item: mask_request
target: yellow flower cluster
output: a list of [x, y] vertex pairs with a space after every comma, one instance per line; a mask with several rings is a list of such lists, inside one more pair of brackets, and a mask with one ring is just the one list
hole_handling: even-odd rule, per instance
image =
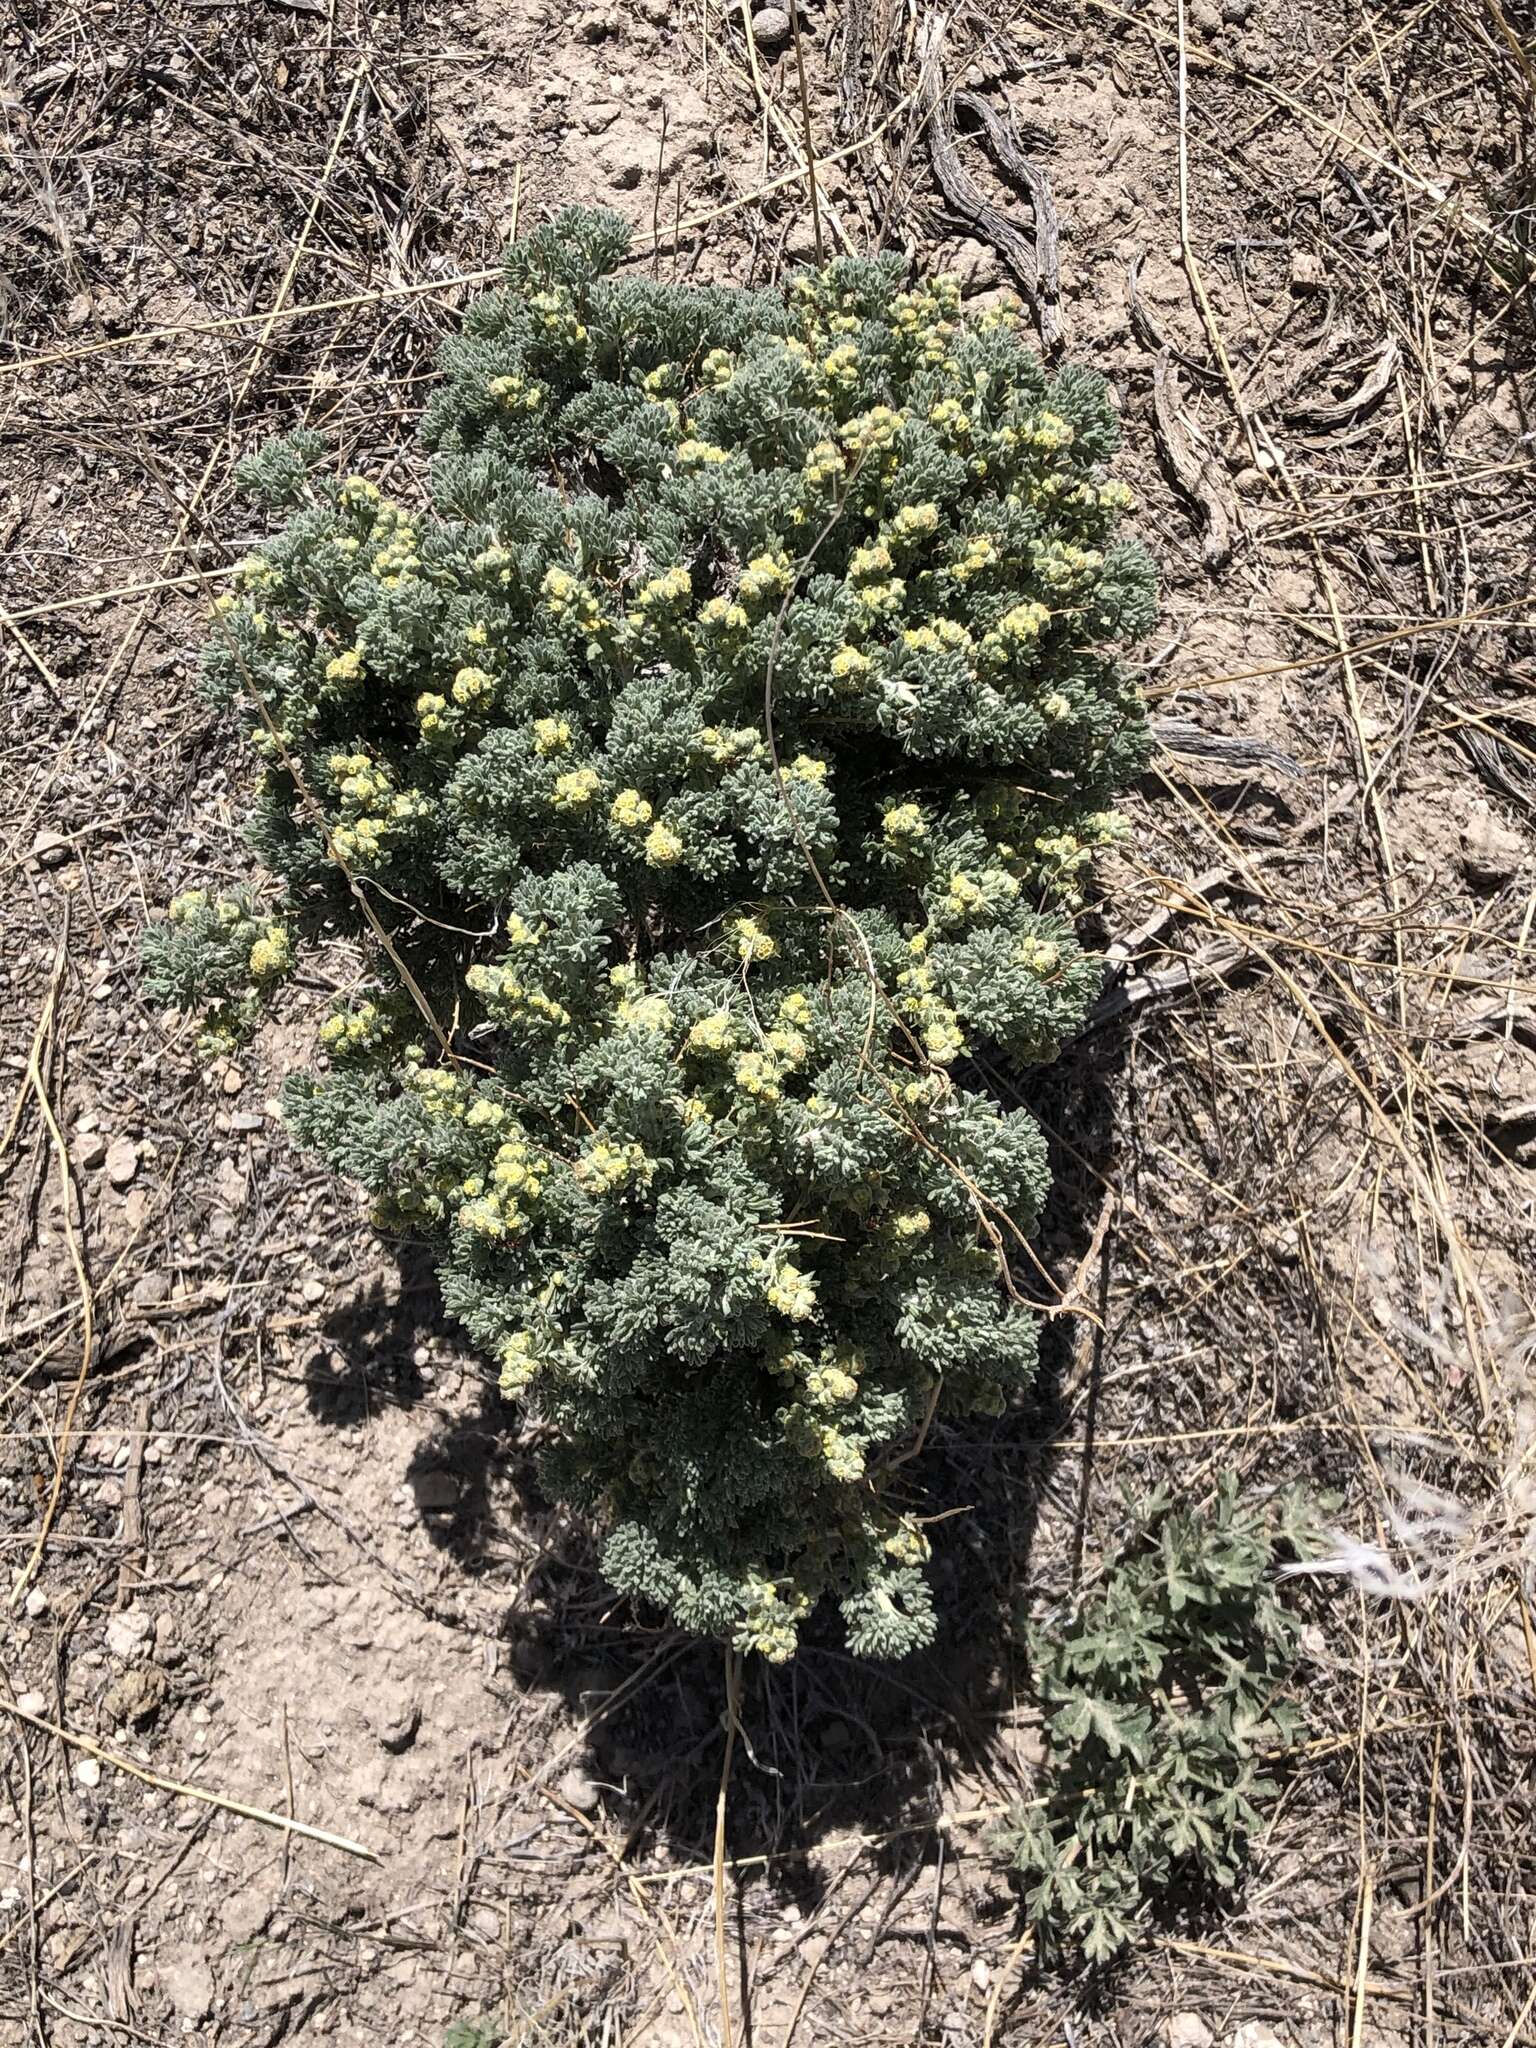
[[693, 740], [694, 747], [705, 759], [717, 766], [730, 767], [742, 761], [758, 758], [765, 751], [759, 732], [753, 727], [726, 728], [707, 726], [700, 729]]
[[464, 708], [480, 708], [487, 704], [496, 691], [493, 678], [480, 667], [464, 666], [457, 671], [452, 686], [452, 697], [455, 704]]
[[587, 583], [556, 564], [547, 570], [541, 582], [541, 593], [546, 613], [556, 623], [570, 626], [589, 635], [600, 633], [607, 624], [599, 600]]
[[582, 768], [565, 772], [556, 777], [551, 794], [551, 801], [556, 810], [579, 811], [590, 805], [599, 793], [601, 786], [600, 776], [592, 768]]
[[546, 344], [552, 343], [562, 348], [572, 350], [582, 347], [587, 339], [586, 329], [576, 317], [570, 293], [563, 286], [530, 295], [526, 303], [535, 324]]
[[907, 851], [917, 842], [928, 836], [928, 826], [921, 808], [915, 801], [893, 806], [882, 815], [883, 836], [889, 844]]
[[466, 976], [466, 986], [481, 997], [490, 1013], [503, 1021], [537, 1021], [562, 1031], [571, 1021], [570, 1013], [563, 1005], [539, 990], [528, 987], [509, 966], [497, 964], [478, 964], [470, 968]]
[[325, 671], [326, 682], [344, 686], [357, 681], [363, 673], [364, 657], [361, 649], [354, 644], [328, 662]]
[[657, 822], [647, 834], [644, 843], [646, 862], [653, 867], [664, 868], [675, 866], [682, 860], [685, 849], [683, 840], [676, 831], [663, 822]]
[[814, 1281], [788, 1258], [781, 1257], [766, 1262], [764, 1294], [769, 1305], [792, 1321], [805, 1321], [816, 1313], [817, 1299]]
[[570, 725], [563, 718], [541, 717], [534, 720], [533, 725], [535, 752], [542, 757], [547, 757], [568, 751], [572, 738]]
[[342, 818], [331, 827], [331, 847], [338, 859], [362, 867], [375, 865], [387, 857], [390, 841], [428, 814], [428, 799], [418, 790], [396, 791], [390, 772], [364, 752], [350, 754], [333, 753], [326, 764], [342, 806]]
[[610, 806], [610, 817], [613, 823], [624, 830], [641, 830], [652, 822], [653, 806], [637, 789], [628, 788], [619, 792]]
[[501, 1143], [494, 1156], [488, 1176], [472, 1175], [461, 1184], [460, 1192], [466, 1198], [458, 1213], [459, 1227], [490, 1241], [500, 1241], [520, 1233], [530, 1223], [532, 1210], [542, 1190], [541, 1165], [521, 1139]]
[[536, 412], [544, 402], [544, 388], [537, 383], [526, 380], [520, 375], [513, 374], [494, 377], [488, 381], [487, 390], [491, 398], [506, 411]]
[[958, 1015], [939, 995], [933, 970], [924, 963], [898, 973], [896, 979], [901, 1011], [917, 1028], [926, 1055], [935, 1066], [948, 1066], [965, 1051], [965, 1039], [960, 1029]]
[[1051, 614], [1044, 605], [1032, 600], [1013, 606], [983, 638], [981, 644], [982, 657], [994, 665], [1002, 665], [1013, 659], [1024, 649], [1036, 642], [1050, 622]]
[[779, 949], [776, 941], [757, 919], [746, 916], [734, 920], [731, 927], [737, 939], [737, 948], [740, 959], [748, 963], [770, 959], [776, 956]]
[[251, 946], [248, 963], [252, 978], [259, 983], [269, 981], [287, 972], [294, 961], [290, 934], [281, 924], [269, 923]]
[[742, 605], [726, 595], [718, 595], [706, 601], [698, 615], [698, 624], [701, 629], [711, 633], [738, 634], [745, 631], [750, 624], [749, 614]]
[[776, 1582], [754, 1575], [744, 1585], [745, 1613], [735, 1636], [735, 1648], [754, 1651], [771, 1663], [782, 1664], [794, 1657], [798, 1642], [799, 1627], [810, 1611], [812, 1600], [806, 1592], [791, 1586], [786, 1597]]
[[654, 1174], [656, 1164], [637, 1142], [631, 1141], [616, 1145], [598, 1137], [575, 1164], [573, 1171], [578, 1184], [589, 1194], [599, 1197], [635, 1182], [641, 1186], [648, 1185]]
[[738, 591], [743, 602], [753, 606], [771, 602], [790, 586], [792, 570], [787, 558], [781, 554], [762, 553], [752, 558], [739, 578]]
[[330, 1051], [356, 1051], [368, 1049], [379, 1042], [383, 1035], [384, 1019], [377, 1005], [367, 999], [351, 1009], [333, 1012], [320, 1025], [318, 1035], [320, 1043]]

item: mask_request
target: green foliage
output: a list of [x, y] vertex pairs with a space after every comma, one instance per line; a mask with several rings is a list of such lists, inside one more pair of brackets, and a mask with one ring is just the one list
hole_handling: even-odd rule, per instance
[[506, 2027], [500, 2022], [488, 2016], [476, 2019], [458, 2019], [449, 2024], [444, 2036], [443, 2048], [501, 2048], [507, 2037]]
[[171, 902], [166, 919], [148, 928], [144, 938], [144, 980], [151, 998], [167, 1006], [203, 1010], [202, 1050], [209, 1055], [230, 1050], [248, 1036], [260, 1014], [264, 998], [290, 973], [293, 963], [292, 935], [286, 925], [259, 913], [248, 894], [210, 898], [204, 890], [186, 890]]
[[1079, 1945], [1088, 1961], [1105, 1962], [1129, 1944], [1148, 1907], [1177, 1883], [1233, 1884], [1275, 1785], [1262, 1773], [1261, 1752], [1290, 1737], [1296, 1717], [1278, 1696], [1293, 1665], [1296, 1629], [1274, 1591], [1274, 1545], [1296, 1538], [1300, 1505], [1288, 1495], [1266, 1508], [1238, 1502], [1235, 1479], [1228, 1477], [1209, 1512], [1178, 1512], [1159, 1494], [1134, 1515], [1135, 1534], [1068, 1622], [1029, 1631], [1035, 1677], [1047, 1718], [1043, 1800], [1015, 1809], [1002, 1836], [1003, 1851], [1026, 1882], [1025, 1907], [1047, 1943]]
[[1048, 377], [1004, 309], [965, 322], [947, 281], [901, 291], [895, 262], [839, 262], [776, 293], [697, 289], [609, 275], [626, 237], [614, 215], [569, 213], [509, 250], [505, 285], [470, 308], [425, 416], [433, 505], [407, 507], [361, 476], [335, 483], [309, 439], [270, 445], [242, 466], [246, 487], [292, 516], [221, 601], [206, 670], [265, 762], [252, 834], [301, 928], [387, 934], [376, 980], [321, 1025], [322, 1067], [289, 1082], [286, 1108], [298, 1136], [375, 1194], [379, 1220], [436, 1242], [446, 1303], [550, 1428], [547, 1483], [604, 1526], [609, 1577], [691, 1627], [783, 1659], [815, 1600], [836, 1597], [857, 1651], [896, 1656], [932, 1636], [922, 1525], [882, 1484], [891, 1461], [933, 1414], [997, 1413], [1033, 1371], [1036, 1328], [1000, 1285], [1000, 1250], [1034, 1225], [1048, 1178], [1039, 1128], [953, 1077], [966, 1050], [992, 1041], [1023, 1062], [1051, 1059], [1100, 985], [1071, 928], [1091, 852], [1117, 829], [1108, 803], [1144, 757], [1144, 719], [1111, 645], [1145, 631], [1155, 608], [1150, 562], [1113, 532], [1131, 494], [1102, 471], [1118, 436], [1102, 381], [1075, 367]]

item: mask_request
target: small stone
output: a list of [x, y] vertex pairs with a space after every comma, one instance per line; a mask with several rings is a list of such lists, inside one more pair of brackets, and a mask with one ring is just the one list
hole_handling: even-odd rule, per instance
[[255, 1112], [245, 1111], [233, 1114], [230, 1118], [230, 1128], [232, 1132], [247, 1133], [258, 1131], [263, 1128], [263, 1117]]
[[1175, 2014], [1163, 2023], [1161, 2038], [1164, 2048], [1213, 2048], [1215, 2037], [1211, 2029], [1199, 2015], [1191, 2012]]
[[140, 1608], [132, 1606], [109, 1617], [105, 1630], [106, 1645], [111, 1654], [125, 1662], [134, 1660], [144, 1652], [152, 1627], [151, 1618]]
[[47, 1594], [40, 1588], [33, 1588], [26, 1595], [24, 1607], [27, 1618], [35, 1620], [47, 1614], [49, 1604]]
[[588, 104], [582, 111], [580, 118], [582, 128], [590, 136], [601, 135], [621, 116], [622, 108], [618, 103], [598, 101]]
[[201, 2021], [212, 2009], [215, 1998], [215, 1983], [209, 1966], [201, 1950], [188, 1946], [172, 1952], [160, 1960], [157, 1973], [160, 1985], [178, 2016], [192, 2022]]
[[71, 1156], [75, 1164], [84, 1171], [94, 1171], [101, 1167], [107, 1157], [108, 1142], [104, 1133], [93, 1131], [79, 1134], [71, 1142]]
[[988, 1965], [982, 1958], [978, 1957], [971, 1962], [970, 1975], [973, 1986], [980, 1993], [986, 1993], [991, 1982], [991, 1973]]
[[558, 1796], [570, 1806], [581, 1812], [595, 1811], [600, 1802], [600, 1791], [594, 1780], [587, 1773], [573, 1766], [562, 1778], [557, 1788]]
[[1222, 0], [1221, 9], [1222, 20], [1229, 25], [1240, 26], [1248, 22], [1253, 10], [1253, 0]]
[[1289, 2048], [1289, 2043], [1273, 2028], [1262, 2021], [1250, 2021], [1239, 2027], [1231, 2037], [1230, 2048]]
[[105, 1155], [105, 1166], [108, 1179], [114, 1187], [125, 1189], [131, 1184], [137, 1174], [140, 1156], [138, 1147], [133, 1140], [125, 1136], [119, 1136], [110, 1142]]
[[45, 1716], [47, 1704], [45, 1695], [39, 1691], [32, 1690], [21, 1693], [17, 1697], [16, 1704], [23, 1713], [38, 1717]]
[[792, 33], [791, 15], [784, 9], [773, 5], [758, 9], [751, 17], [752, 37], [759, 48], [766, 51], [775, 51], [783, 47]]
[[317, 1305], [326, 1299], [328, 1290], [322, 1281], [312, 1275], [303, 1280], [301, 1288], [302, 1300], [309, 1305]]
[[221, 1084], [223, 1093], [227, 1096], [237, 1095], [246, 1084], [246, 1076], [239, 1068], [232, 1066], [225, 1070]]
[[91, 293], [87, 290], [75, 294], [69, 302], [66, 312], [66, 328], [72, 332], [78, 331], [90, 322], [93, 309]]
[[1200, 33], [1208, 38], [1218, 35], [1223, 24], [1221, 9], [1213, 0], [1194, 0], [1189, 12], [1191, 22]]
[[382, 1747], [394, 1755], [404, 1752], [415, 1740], [421, 1724], [421, 1708], [417, 1699], [401, 1685], [385, 1681], [375, 1689], [365, 1710], [365, 1718]]
[[1001, 278], [1001, 270], [997, 253], [990, 244], [968, 239], [960, 244], [956, 257], [948, 267], [959, 284], [962, 296], [970, 296], [997, 286]]
[[1234, 486], [1239, 495], [1250, 498], [1258, 498], [1265, 495], [1265, 474], [1259, 469], [1250, 465], [1245, 465], [1238, 469], [1234, 478]]
[[31, 857], [41, 869], [54, 869], [64, 866], [75, 857], [75, 850], [71, 840], [56, 831], [44, 830], [35, 837], [31, 849]]
[[458, 1507], [460, 1496], [460, 1482], [455, 1474], [443, 1468], [430, 1468], [411, 1475], [410, 1481], [411, 1492], [418, 1510], [428, 1513], [450, 1512]]
[[153, 1721], [169, 1693], [169, 1680], [165, 1671], [152, 1662], [127, 1671], [108, 1688], [103, 1700], [103, 1709], [113, 1722], [144, 1728]]
[[1308, 291], [1326, 288], [1328, 281], [1327, 270], [1322, 258], [1310, 250], [1296, 249], [1290, 254], [1289, 279], [1293, 290]]
[[619, 23], [616, 14], [600, 10], [587, 16], [578, 24], [577, 33], [580, 40], [589, 44], [597, 44], [618, 33]]
[[1525, 858], [1524, 843], [1518, 834], [1500, 822], [1486, 804], [1475, 805], [1461, 833], [1460, 863], [1469, 880], [1479, 887], [1496, 888], [1511, 880], [1519, 870]]
[[79, 1759], [74, 1768], [75, 1783], [88, 1790], [97, 1788], [101, 1782], [102, 1767], [96, 1759], [89, 1757]]

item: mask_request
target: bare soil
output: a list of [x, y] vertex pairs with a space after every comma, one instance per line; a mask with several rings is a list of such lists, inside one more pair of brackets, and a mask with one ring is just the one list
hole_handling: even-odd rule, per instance
[[[821, 0], [800, 12], [806, 91], [772, 23], [750, 53], [740, 8], [290, 0], [20, 0], [0, 26], [0, 644], [4, 683], [0, 1532], [8, 1602], [0, 1670], [0, 2042], [48, 2044], [450, 2043], [693, 2044], [742, 2043], [1298, 2047], [1534, 2041], [1532, 1793], [1536, 1050], [1529, 226], [1530, 19], [1491, 0], [1383, 8], [1252, 0], [954, 10]], [[432, 354], [511, 229], [576, 198], [618, 206], [659, 275], [761, 282], [825, 249], [889, 247], [959, 274], [972, 300], [1034, 284], [998, 250], [1058, 227], [1062, 348], [1114, 380], [1142, 530], [1166, 569], [1162, 626], [1140, 656], [1161, 742], [1088, 925], [1126, 964], [1098, 1024], [1046, 1075], [994, 1075], [1045, 1118], [1059, 1177], [1039, 1249], [1053, 1312], [1038, 1395], [990, 1429], [940, 1432], [925, 1455], [946, 1632], [932, 1655], [878, 1670], [820, 1638], [785, 1672], [749, 1671], [732, 1739], [720, 1657], [611, 1597], [585, 1531], [537, 1493], [526, 1429], [439, 1313], [429, 1267], [287, 1142], [272, 1103], [320, 991], [301, 987], [241, 1059], [211, 1069], [138, 991], [138, 933], [177, 886], [241, 878], [244, 763], [194, 684], [206, 605], [253, 536], [232, 461], [267, 432], [316, 423], [357, 467], [407, 480]], [[1113, 1544], [1127, 1497], [1164, 1484], [1197, 1501], [1231, 1468], [1253, 1489], [1301, 1478], [1375, 1564], [1300, 1584], [1308, 1735], [1281, 1763], [1285, 1797], [1238, 1896], [1168, 1916], [1108, 1979], [1040, 1968], [989, 1835], [1034, 1782], [1040, 1749], [1017, 1644], [1019, 1619], [1067, 1601]], [[990, 149], [965, 93], [1013, 123], [1051, 214]], [[961, 217], [935, 173], [945, 134], [984, 204]], [[803, 177], [806, 133], [818, 161], [819, 235]]]

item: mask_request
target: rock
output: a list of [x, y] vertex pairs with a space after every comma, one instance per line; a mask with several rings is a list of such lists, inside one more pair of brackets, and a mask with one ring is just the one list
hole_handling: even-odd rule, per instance
[[581, 1812], [594, 1811], [600, 1803], [600, 1792], [596, 1783], [587, 1773], [573, 1766], [562, 1778], [556, 1789], [559, 1797], [572, 1807]]
[[1326, 288], [1329, 282], [1326, 267], [1321, 257], [1309, 250], [1295, 248], [1290, 255], [1289, 279], [1292, 289], [1298, 291], [1320, 290]]
[[1249, 498], [1258, 498], [1264, 496], [1266, 487], [1264, 472], [1250, 465], [1244, 465], [1238, 469], [1234, 477], [1234, 487], [1239, 495]]
[[75, 858], [75, 850], [71, 840], [56, 831], [44, 830], [35, 837], [31, 849], [31, 858], [40, 868], [55, 869], [63, 866]]
[[606, 40], [618, 33], [620, 24], [616, 14], [600, 9], [586, 16], [577, 26], [577, 33], [580, 40], [588, 44], [596, 44]]
[[1189, 13], [1192, 24], [1203, 36], [1212, 37], [1219, 34], [1223, 24], [1222, 12], [1214, 0], [1193, 0]]
[[753, 38], [759, 49], [770, 52], [779, 50], [786, 44], [792, 33], [791, 15], [784, 9], [773, 5], [758, 9], [752, 16], [751, 23]]
[[125, 1136], [120, 1136], [110, 1141], [105, 1154], [105, 1165], [108, 1179], [114, 1187], [125, 1189], [131, 1184], [137, 1174], [139, 1163], [139, 1148], [133, 1140]]
[[105, 1627], [106, 1645], [111, 1654], [127, 1663], [137, 1659], [144, 1651], [153, 1626], [151, 1617], [137, 1606], [131, 1606], [110, 1616]]
[[37, 1620], [47, 1613], [49, 1603], [46, 1593], [40, 1588], [32, 1588], [25, 1597], [24, 1610], [28, 1619]]
[[113, 1721], [139, 1727], [147, 1726], [153, 1721], [169, 1692], [169, 1680], [165, 1671], [152, 1662], [128, 1670], [108, 1688], [103, 1700], [103, 1709]]
[[212, 1973], [204, 1956], [198, 1949], [188, 1946], [172, 1951], [159, 1961], [157, 1972], [160, 1985], [178, 2016], [195, 2023], [211, 2013], [215, 1998], [215, 1987]]
[[590, 137], [602, 134], [618, 119], [623, 109], [617, 102], [590, 102], [582, 111], [580, 118], [582, 128]]
[[324, 1283], [314, 1276], [309, 1276], [303, 1282], [301, 1288], [302, 1300], [309, 1305], [317, 1305], [326, 1299], [328, 1291]]
[[1290, 2044], [1268, 2024], [1260, 2021], [1250, 2021], [1239, 2027], [1231, 2037], [1230, 2048], [1290, 2048]]
[[17, 1696], [16, 1705], [24, 1713], [39, 1717], [46, 1715], [47, 1704], [46, 1697], [41, 1691], [25, 1691]]
[[237, 1095], [246, 1085], [246, 1076], [238, 1067], [230, 1066], [224, 1073], [221, 1084], [222, 1092], [227, 1096]]
[[455, 1474], [443, 1468], [429, 1468], [411, 1475], [410, 1486], [417, 1508], [426, 1513], [450, 1512], [458, 1507], [460, 1496], [460, 1482]]
[[94, 1789], [100, 1784], [102, 1772], [101, 1764], [95, 1758], [83, 1757], [74, 1766], [74, 1777], [77, 1784], [85, 1789]]
[[247, 1133], [258, 1131], [263, 1127], [263, 1118], [259, 1113], [248, 1111], [234, 1113], [230, 1118], [230, 1128], [232, 1132]]
[[73, 1161], [81, 1170], [94, 1171], [101, 1167], [107, 1157], [108, 1141], [102, 1132], [93, 1131], [78, 1134], [71, 1142], [70, 1150]]
[[960, 285], [962, 296], [968, 296], [996, 287], [1001, 279], [1001, 267], [995, 249], [989, 244], [974, 240], [961, 242], [955, 259], [948, 267]]
[[1461, 832], [1460, 861], [1467, 878], [1479, 887], [1496, 888], [1512, 879], [1525, 861], [1525, 847], [1520, 836], [1497, 819], [1485, 803], [1475, 806]]
[[1248, 21], [1253, 11], [1253, 0], [1222, 0], [1221, 9], [1222, 20], [1229, 25], [1241, 26]]
[[1215, 2037], [1211, 2029], [1199, 2015], [1190, 2012], [1173, 2015], [1163, 2023], [1160, 2038], [1165, 2048], [1213, 2048]]
[[404, 1686], [386, 1681], [376, 1688], [365, 1709], [365, 1719], [382, 1747], [393, 1754], [401, 1754], [414, 1742], [421, 1724], [421, 1709], [418, 1701]]

